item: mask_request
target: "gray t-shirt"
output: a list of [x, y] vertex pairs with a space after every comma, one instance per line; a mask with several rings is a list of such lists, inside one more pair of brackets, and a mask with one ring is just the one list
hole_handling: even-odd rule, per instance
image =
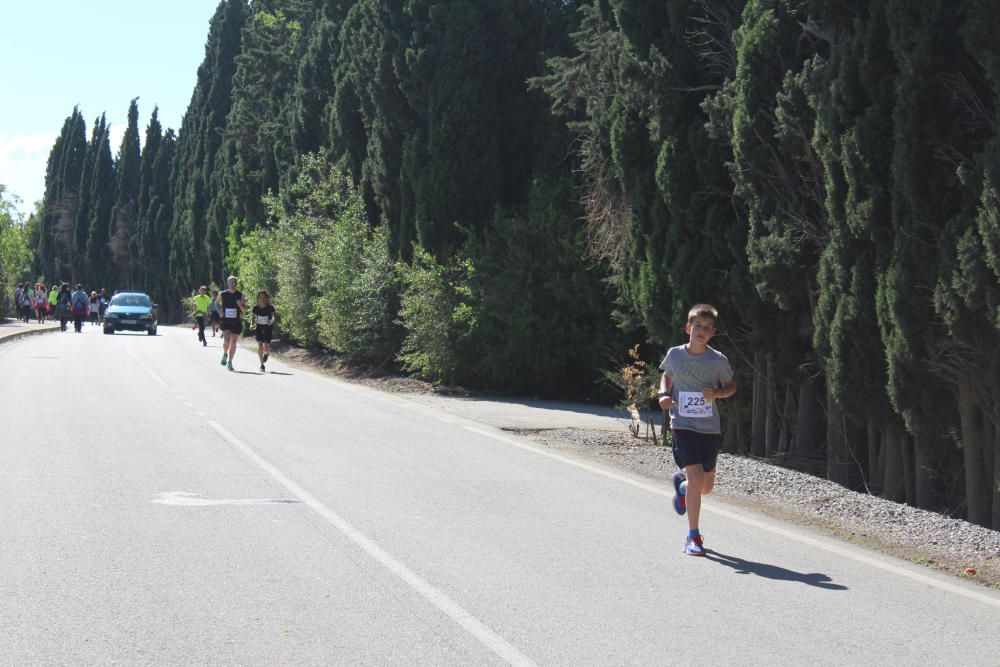
[[702, 393], [705, 388], [721, 388], [722, 384], [733, 379], [733, 373], [727, 358], [721, 353], [710, 347], [702, 355], [693, 355], [687, 351], [685, 345], [680, 345], [669, 349], [659, 368], [673, 378], [671, 396], [677, 405], [670, 410], [670, 428], [676, 430], [686, 430], [710, 434], [721, 434], [721, 422], [718, 409], [717, 401], [706, 399]]

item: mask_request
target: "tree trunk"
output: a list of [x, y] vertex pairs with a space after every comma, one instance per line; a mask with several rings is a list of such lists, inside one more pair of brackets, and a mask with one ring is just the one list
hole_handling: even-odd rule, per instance
[[992, 528], [995, 530], [1000, 530], [1000, 428], [991, 420], [987, 420], [985, 429], [988, 441], [991, 445], [988, 459], [992, 460], [992, 468], [993, 472], [992, 479]]
[[823, 421], [821, 407], [821, 394], [816, 382], [803, 371], [799, 386], [795, 433], [791, 454], [792, 458], [797, 460], [807, 459], [814, 460], [820, 457], [821, 453]]
[[765, 456], [770, 459], [775, 457], [779, 449], [780, 419], [778, 404], [777, 389], [770, 355], [766, 355], [766, 427]]
[[795, 437], [794, 426], [796, 422], [796, 409], [795, 402], [796, 392], [793, 390], [794, 386], [792, 382], [784, 382], [784, 406], [781, 421], [781, 435], [779, 445], [779, 453], [782, 457], [787, 458]]
[[982, 412], [976, 404], [973, 389], [969, 384], [969, 378], [960, 378], [958, 385], [958, 404], [960, 420], [967, 508], [967, 520], [978, 525], [989, 526], [992, 500], [988, 485], [992, 470], [986, 467], [983, 443], [984, 433]]
[[751, 433], [751, 455], [758, 457], [764, 457], [766, 450], [766, 421], [767, 417], [766, 390], [766, 383], [764, 357], [763, 352], [757, 351], [754, 356], [754, 374], [752, 404]]
[[827, 479], [848, 487], [850, 480], [850, 464], [846, 439], [847, 435], [843, 428], [843, 414], [832, 393], [828, 385], [827, 396]]
[[935, 499], [932, 482], [932, 457], [937, 437], [936, 429], [920, 428], [919, 433], [914, 436], [913, 441], [914, 485], [916, 506], [925, 509], [933, 508]]
[[883, 441], [883, 433], [873, 419], [869, 417], [866, 421], [866, 433], [868, 457], [868, 486], [871, 493], [877, 495], [881, 494], [883, 477], [882, 470], [884, 463], [884, 458], [882, 454], [885, 448]]
[[905, 493], [905, 503], [912, 505], [916, 504], [914, 448], [913, 438], [909, 435], [904, 435], [902, 439], [902, 447], [903, 477]]
[[894, 501], [904, 501], [906, 497], [904, 479], [904, 442], [905, 436], [902, 430], [896, 425], [888, 424], [884, 432], [882, 497]]
[[738, 420], [733, 419], [729, 419], [725, 422], [722, 446], [722, 451], [728, 453], [732, 453], [736, 450], [736, 446], [739, 440]]

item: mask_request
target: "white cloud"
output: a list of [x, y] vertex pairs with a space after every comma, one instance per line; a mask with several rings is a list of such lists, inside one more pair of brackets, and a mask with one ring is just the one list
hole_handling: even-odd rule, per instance
[[6, 186], [8, 194], [15, 195], [21, 198], [19, 209], [26, 214], [33, 210], [34, 202], [43, 198], [46, 165], [49, 153], [57, 137], [56, 134], [7, 135], [0, 134], [0, 182]]
[[[21, 199], [18, 209], [26, 215], [34, 210], [34, 203], [44, 197], [45, 173], [49, 154], [58, 134], [46, 134], [12, 135], [0, 134], [0, 183], [6, 186], [8, 196], [15, 195]], [[109, 117], [108, 121], [111, 126], [109, 140], [112, 155], [116, 157], [128, 123], [116, 122]], [[88, 126], [88, 141], [90, 137], [90, 130]]]

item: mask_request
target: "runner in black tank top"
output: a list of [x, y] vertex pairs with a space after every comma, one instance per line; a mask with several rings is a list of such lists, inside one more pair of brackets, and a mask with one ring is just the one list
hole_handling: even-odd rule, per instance
[[266, 364], [268, 360], [273, 333], [273, 325], [276, 317], [275, 308], [270, 304], [269, 293], [265, 290], [259, 290], [257, 296], [257, 303], [252, 310], [252, 327], [255, 332], [255, 337], [258, 343], [258, 354], [260, 362], [260, 372], [266, 372]]
[[238, 339], [242, 332], [242, 315], [246, 310], [242, 293], [236, 289], [237, 280], [235, 276], [230, 276], [227, 280], [227, 290], [220, 293], [217, 299], [217, 304], [222, 316], [222, 326], [224, 346], [224, 353], [220, 363], [232, 371], [233, 367], [232, 361], [236, 350]]

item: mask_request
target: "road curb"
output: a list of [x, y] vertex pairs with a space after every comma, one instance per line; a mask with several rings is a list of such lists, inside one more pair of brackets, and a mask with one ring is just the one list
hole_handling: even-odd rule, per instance
[[28, 336], [43, 334], [52, 331], [59, 331], [59, 327], [43, 327], [45, 328], [31, 329], [15, 332], [4, 336], [0, 336], [0, 345], [15, 341]]

